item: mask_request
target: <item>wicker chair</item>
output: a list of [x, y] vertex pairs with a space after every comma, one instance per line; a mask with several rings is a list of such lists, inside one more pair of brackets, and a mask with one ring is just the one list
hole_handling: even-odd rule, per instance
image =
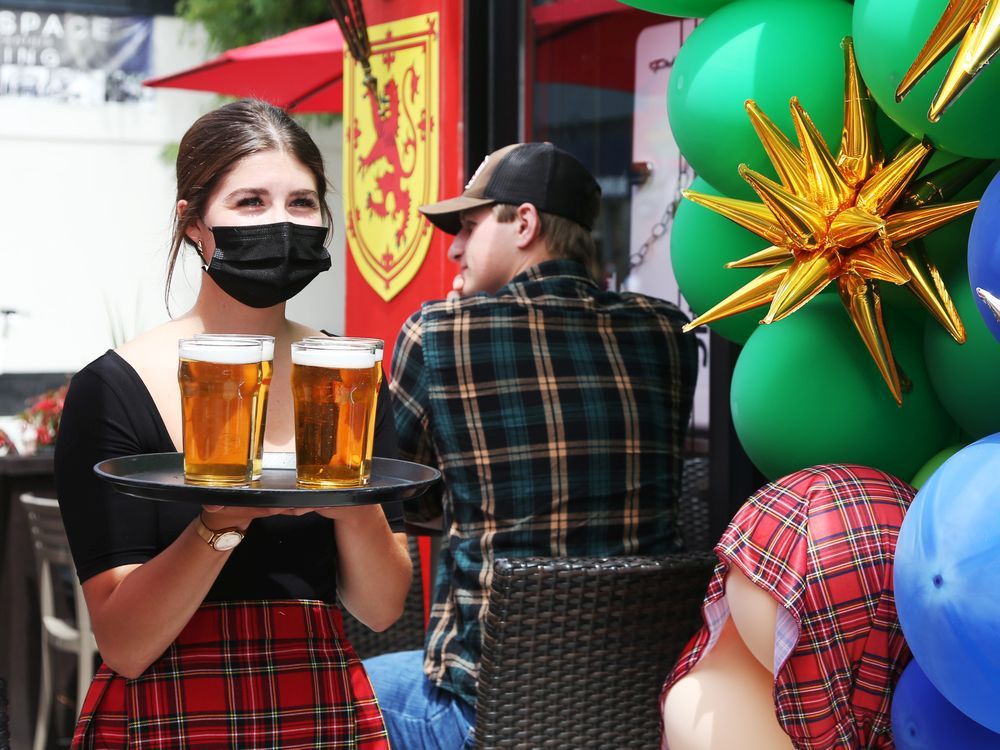
[[408, 543], [414, 575], [405, 604], [404, 611], [399, 620], [386, 630], [381, 632], [375, 632], [352, 616], [346, 609], [342, 609], [345, 635], [360, 658], [364, 659], [385, 653], [418, 649], [423, 648], [424, 638], [424, 613], [420, 557], [416, 539], [411, 536]]
[[6, 684], [4, 680], [0, 678], [0, 750], [10, 750], [10, 739], [8, 719], [8, 708]]
[[709, 458], [705, 456], [691, 456], [684, 459], [678, 508], [678, 520], [685, 546], [685, 550], [691, 552], [711, 551], [718, 537], [711, 533], [711, 519], [709, 503]]
[[655, 749], [659, 741], [659, 693], [665, 677], [685, 644], [700, 625], [700, 606], [716, 559], [709, 553], [687, 553], [664, 557], [496, 559], [483, 637], [478, 687], [475, 747], [480, 750], [523, 749], [609, 750]]

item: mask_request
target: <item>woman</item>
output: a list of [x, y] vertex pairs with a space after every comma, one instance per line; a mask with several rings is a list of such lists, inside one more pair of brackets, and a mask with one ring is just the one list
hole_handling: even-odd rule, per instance
[[[75, 376], [66, 399], [56, 453], [56, 489], [103, 663], [90, 688], [73, 743], [76, 748], [151, 747], [388, 747], [381, 716], [362, 666], [342, 635], [337, 598], [359, 619], [377, 631], [388, 627], [400, 614], [412, 574], [398, 504], [310, 510], [275, 510], [153, 502], [123, 496], [95, 477], [92, 465], [114, 455], [177, 451], [182, 446], [180, 397], [176, 377], [178, 340], [202, 332], [267, 334], [275, 336], [275, 361], [266, 422], [265, 451], [293, 451], [290, 343], [320, 332], [285, 318], [285, 302], [331, 264], [324, 243], [331, 226], [321, 154], [307, 134], [282, 111], [261, 101], [244, 100], [224, 106], [198, 119], [181, 140], [177, 162], [177, 202], [168, 283], [181, 248], [199, 253], [204, 271], [196, 303], [189, 312], [100, 357]], [[375, 455], [395, 455], [395, 436], [387, 397], [379, 400]], [[215, 531], [234, 528], [246, 536], [235, 549], [217, 549], [212, 542]]]

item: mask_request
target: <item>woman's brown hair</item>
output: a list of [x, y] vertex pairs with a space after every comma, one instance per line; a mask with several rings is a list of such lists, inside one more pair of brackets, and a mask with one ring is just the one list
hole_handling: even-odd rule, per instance
[[[186, 232], [194, 222], [203, 217], [207, 202], [222, 179], [243, 159], [253, 154], [271, 150], [283, 151], [292, 155], [314, 174], [322, 217], [326, 226], [332, 229], [332, 215], [325, 201], [327, 182], [321, 153], [309, 134], [282, 109], [257, 99], [243, 99], [223, 106], [200, 117], [187, 131], [180, 142], [176, 166], [177, 187], [172, 238], [168, 260], [165, 300], [169, 311], [169, 289], [179, 253], [183, 243], [195, 247]], [[176, 201], [188, 201], [183, 214], [176, 212]]]

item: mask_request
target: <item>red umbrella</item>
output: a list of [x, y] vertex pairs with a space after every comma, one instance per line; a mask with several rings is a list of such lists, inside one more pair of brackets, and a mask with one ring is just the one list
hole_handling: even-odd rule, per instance
[[308, 112], [340, 113], [343, 105], [343, 37], [336, 21], [331, 21], [293, 31], [278, 37], [227, 51], [218, 57], [197, 67], [167, 76], [146, 81], [144, 85], [206, 91], [241, 97], [256, 97], [291, 111]]

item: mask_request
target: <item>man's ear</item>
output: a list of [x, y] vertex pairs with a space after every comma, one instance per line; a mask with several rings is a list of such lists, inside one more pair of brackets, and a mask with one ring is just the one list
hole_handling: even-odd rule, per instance
[[538, 238], [540, 234], [541, 222], [539, 213], [536, 207], [530, 203], [523, 203], [517, 207], [515, 220], [517, 228], [516, 245], [518, 249], [523, 250], [531, 247]]

